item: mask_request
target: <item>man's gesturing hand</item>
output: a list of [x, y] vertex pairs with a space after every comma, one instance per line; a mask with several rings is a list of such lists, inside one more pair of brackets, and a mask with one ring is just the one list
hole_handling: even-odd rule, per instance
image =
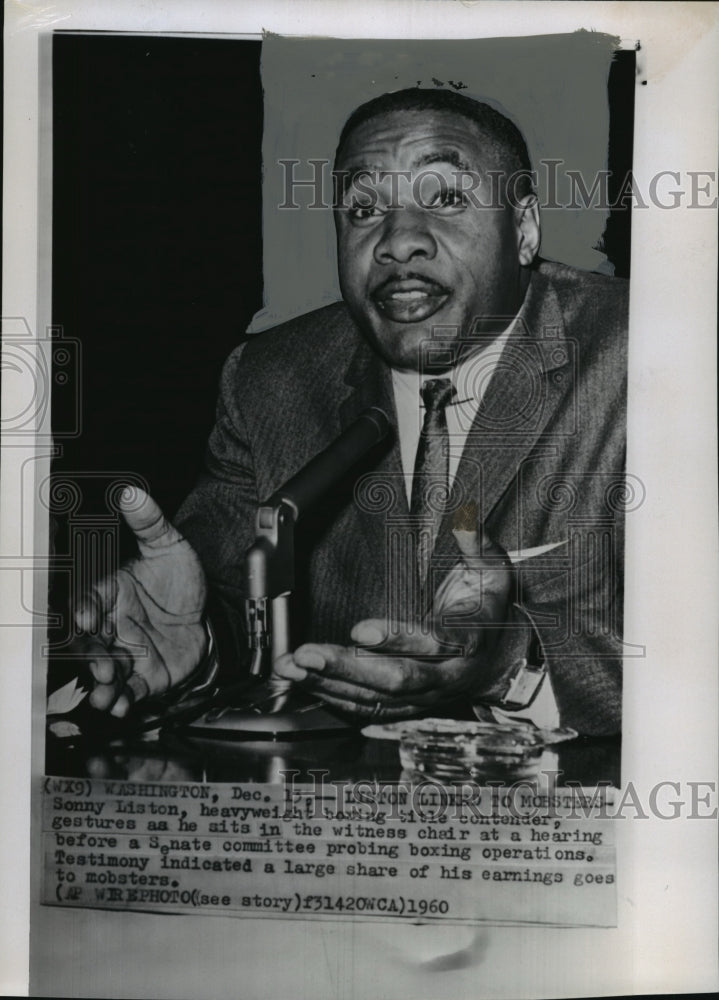
[[328, 644], [306, 644], [274, 663], [275, 675], [304, 683], [330, 705], [365, 719], [372, 717], [384, 721], [409, 717], [458, 698], [472, 699], [504, 688], [506, 665], [494, 658], [494, 649], [503, 628], [514, 623], [511, 602], [512, 572], [508, 556], [480, 530], [456, 530], [454, 534], [463, 556], [446, 577], [435, 596], [432, 613], [425, 627], [368, 619], [357, 624], [350, 634], [355, 646], [345, 647]]
[[89, 701], [96, 709], [110, 710], [114, 716], [124, 716], [134, 702], [150, 695], [158, 695], [187, 679], [200, 663], [205, 652], [207, 641], [202, 619], [206, 596], [205, 576], [196, 553], [164, 515], [152, 498], [139, 489], [124, 491], [120, 501], [123, 516], [136, 537], [140, 554], [110, 576], [97, 582], [75, 610], [76, 625], [84, 634], [81, 644], [95, 682]]

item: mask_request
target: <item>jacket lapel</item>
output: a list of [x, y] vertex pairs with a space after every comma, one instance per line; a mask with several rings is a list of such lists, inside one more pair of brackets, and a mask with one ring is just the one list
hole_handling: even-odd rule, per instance
[[366, 552], [367, 562], [372, 566], [373, 584], [370, 589], [376, 594], [384, 591], [389, 534], [393, 521], [405, 524], [409, 515], [396, 429], [397, 421], [390, 370], [362, 339], [350, 363], [345, 380], [349, 387], [349, 393], [340, 406], [340, 421], [343, 430], [361, 415], [368, 407], [379, 406], [387, 415], [392, 426], [389, 437], [380, 447], [379, 456], [372, 456], [373, 461], [358, 473], [355, 507], [361, 534], [360, 541]]
[[[523, 460], [538, 446], [539, 440], [561, 401], [573, 387], [571, 346], [566, 342], [562, 312], [555, 291], [541, 275], [535, 273], [525, 301], [468, 435], [456, 475], [448, 511], [443, 520], [435, 548], [437, 564], [437, 583], [460, 555], [452, 533], [453, 511], [464, 502], [471, 501], [477, 504], [479, 518], [484, 524], [514, 479]], [[548, 444], [547, 448], [550, 452], [555, 446]]]

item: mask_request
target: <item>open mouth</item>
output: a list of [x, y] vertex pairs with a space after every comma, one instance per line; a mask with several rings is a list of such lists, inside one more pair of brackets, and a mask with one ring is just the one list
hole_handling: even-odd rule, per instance
[[415, 277], [386, 279], [372, 294], [372, 299], [378, 310], [394, 322], [411, 323], [424, 320], [438, 311], [446, 302], [451, 294], [449, 289], [429, 279]]

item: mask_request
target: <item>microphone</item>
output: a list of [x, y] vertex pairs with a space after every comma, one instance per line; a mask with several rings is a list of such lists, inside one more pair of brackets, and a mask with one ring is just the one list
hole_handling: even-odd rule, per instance
[[307, 463], [303, 468], [276, 491], [257, 509], [255, 542], [247, 551], [245, 561], [246, 583], [246, 608], [249, 644], [252, 651], [251, 676], [259, 677], [263, 675], [264, 652], [271, 644], [273, 661], [289, 649], [289, 617], [287, 600], [294, 587], [294, 530], [297, 519], [325, 493], [329, 490], [372, 448], [387, 436], [391, 425], [384, 411], [377, 407], [370, 407], [326, 448]]
[[385, 411], [373, 405], [365, 411], [325, 449], [312, 459], [294, 476], [281, 487], [261, 506], [274, 508], [284, 502], [294, 509], [295, 521], [325, 493], [329, 490], [373, 447], [385, 438], [389, 432], [391, 425]]

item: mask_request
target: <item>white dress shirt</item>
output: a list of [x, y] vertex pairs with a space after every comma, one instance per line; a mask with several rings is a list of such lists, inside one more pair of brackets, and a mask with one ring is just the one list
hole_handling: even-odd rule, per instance
[[[442, 373], [442, 377], [451, 377], [456, 390], [454, 398], [445, 410], [449, 440], [449, 486], [453, 483], [467, 438], [489, 383], [500, 361], [502, 353], [513, 328], [513, 323], [489, 345], [459, 362], [450, 372]], [[407, 499], [410, 504], [414, 465], [424, 416], [424, 409], [420, 393], [421, 383], [435, 375], [393, 370], [392, 379], [397, 419], [397, 428]], [[559, 725], [559, 715], [549, 676], [545, 675], [540, 689], [530, 708], [511, 713], [512, 718], [527, 718], [539, 726], [551, 728]], [[500, 722], [509, 717], [498, 709], [492, 709], [493, 713]]]

